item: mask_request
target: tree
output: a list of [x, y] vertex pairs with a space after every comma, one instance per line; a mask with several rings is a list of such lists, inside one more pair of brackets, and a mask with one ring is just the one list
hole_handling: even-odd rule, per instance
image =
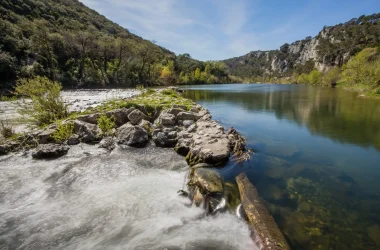
[[328, 85], [334, 87], [337, 83], [339, 80], [341, 76], [341, 72], [340, 68], [336, 67], [335, 67], [331, 69], [323, 76], [323, 81], [322, 81], [324, 85]]
[[177, 83], [176, 82], [176, 80], [174, 68], [174, 61], [170, 60], [169, 60], [166, 66], [165, 65], [161, 72], [160, 78], [164, 83], [165, 84], [169, 85]]

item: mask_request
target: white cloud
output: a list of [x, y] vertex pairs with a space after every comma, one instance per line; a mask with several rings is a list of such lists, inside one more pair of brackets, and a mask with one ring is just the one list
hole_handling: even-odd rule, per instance
[[177, 53], [189, 53], [195, 58], [203, 60], [216, 59], [224, 59], [233, 56], [242, 55], [256, 48], [252, 42], [256, 36], [251, 32], [247, 34], [245, 30], [251, 14], [249, 11], [252, 1], [246, 0], [236, 0], [232, 2], [228, 0], [206, 0], [196, 1], [174, 0], [91, 0], [82, 0], [83, 3], [96, 10], [118, 24], [128, 29], [132, 32], [146, 39], [156, 41], [161, 45]]

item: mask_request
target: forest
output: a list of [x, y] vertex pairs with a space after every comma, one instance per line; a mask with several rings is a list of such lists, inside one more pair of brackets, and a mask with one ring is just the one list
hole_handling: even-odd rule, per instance
[[138, 85], [152, 86], [151, 85], [216, 83], [229, 82], [228, 76], [225, 65], [220, 62], [202, 62], [191, 58], [190, 54], [185, 54], [177, 56], [172, 52], [157, 45], [153, 42], [142, 39], [90, 9], [76, 0], [1, 0], [0, 8], [0, 90], [12, 90], [17, 79], [28, 78], [42, 76], [61, 83], [64, 88], [93, 87], [132, 87]]

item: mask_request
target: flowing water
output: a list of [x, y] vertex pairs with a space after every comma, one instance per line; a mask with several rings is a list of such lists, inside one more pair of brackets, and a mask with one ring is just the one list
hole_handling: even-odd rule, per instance
[[227, 127], [234, 127], [246, 137], [248, 146], [256, 152], [250, 162], [243, 164], [229, 163], [222, 171], [226, 180], [233, 179], [240, 172], [247, 172], [250, 179], [257, 187], [267, 206], [291, 245], [292, 249], [380, 249], [380, 101], [360, 98], [357, 93], [339, 89], [293, 85], [248, 84], [196, 86], [187, 87], [186, 96], [208, 108], [215, 119]]
[[[110, 153], [93, 145], [80, 144], [71, 148], [66, 156], [56, 160], [33, 160], [29, 152], [0, 156], [0, 250], [17, 249], [124, 249], [129, 250], [166, 249], [170, 250], [189, 249], [234, 249], [239, 250], [256, 249], [252, 242], [247, 225], [233, 214], [226, 213], [215, 216], [205, 217], [203, 209], [189, 206], [190, 200], [178, 196], [177, 191], [184, 188], [185, 178], [189, 168], [183, 158], [175, 153], [173, 149], [162, 149], [150, 145], [144, 149], [124, 148], [117, 148]], [[80, 108], [84, 105], [96, 105], [109, 97], [108, 91], [99, 93], [88, 91], [86, 92], [64, 92], [64, 99]], [[122, 96], [131, 96], [129, 90], [118, 93]], [[9, 108], [4, 114], [11, 115], [15, 111]], [[6, 102], [0, 107], [10, 107]]]

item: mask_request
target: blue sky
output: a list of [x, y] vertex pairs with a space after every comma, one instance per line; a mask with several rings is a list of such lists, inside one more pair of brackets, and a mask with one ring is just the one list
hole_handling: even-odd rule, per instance
[[264, 50], [277, 49], [286, 42], [290, 43], [307, 37], [317, 35], [324, 25], [333, 25], [350, 20], [363, 14], [372, 14], [380, 11], [380, 0], [80, 0], [81, 2], [134, 33], [148, 40], [155, 40], [160, 45], [178, 54], [188, 53], [194, 58], [201, 60], [219, 60], [242, 55], [255, 50]]

